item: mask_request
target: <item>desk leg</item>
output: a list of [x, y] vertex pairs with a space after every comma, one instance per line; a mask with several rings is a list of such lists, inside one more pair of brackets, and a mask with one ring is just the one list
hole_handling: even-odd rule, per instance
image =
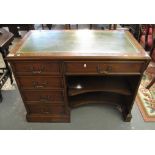
[[10, 66], [8, 66], [8, 70], [10, 79], [11, 84], [13, 84], [13, 80], [12, 73]]
[[124, 121], [126, 122], [130, 122], [132, 117], [132, 114], [130, 113], [126, 114], [123, 114]]
[[130, 122], [132, 117], [131, 111], [129, 109], [128, 111], [126, 107], [122, 107], [122, 115], [125, 122]]
[[121, 108], [123, 119], [125, 122], [130, 122], [132, 117], [131, 111], [131, 107], [128, 107], [124, 106], [124, 103], [121, 107]]

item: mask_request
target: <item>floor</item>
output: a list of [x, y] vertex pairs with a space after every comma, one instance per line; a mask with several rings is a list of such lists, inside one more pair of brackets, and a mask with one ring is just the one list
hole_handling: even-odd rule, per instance
[[[16, 84], [14, 80], [13, 86], [10, 84], [10, 80], [8, 79], [2, 90], [3, 100], [3, 101], [0, 105], [0, 129], [3, 130], [13, 130], [17, 129], [22, 130], [46, 130], [86, 130], [84, 129], [91, 130], [125, 130], [138, 130], [136, 129], [144, 130], [142, 129], [154, 130], [155, 128], [155, 122], [144, 122], [139, 110], [136, 104], [134, 104], [132, 112], [133, 117], [131, 121], [132, 122], [123, 122], [120, 112], [114, 107], [110, 107], [106, 105], [89, 105], [77, 108], [72, 110], [71, 113], [71, 123], [28, 123], [25, 118], [26, 112]], [[13, 43], [13, 46], [17, 43], [20, 39], [15, 39]], [[22, 32], [22, 37], [25, 33], [27, 32]], [[0, 58], [0, 64], [2, 64], [2, 60]], [[39, 30], [40, 26], [36, 25]]]
[[122, 118], [120, 113], [116, 108], [107, 106], [105, 105], [101, 106], [97, 105], [91, 105], [77, 108], [72, 110], [71, 113], [71, 123], [28, 123], [25, 118], [25, 116], [26, 112], [21, 98], [16, 84], [10, 85], [10, 81], [8, 80], [3, 89], [2, 93], [3, 97], [3, 101], [0, 105], [0, 129], [8, 130], [21, 129], [19, 130], [27, 129], [31, 130], [35, 129], [40, 130], [44, 129], [49, 130], [55, 130], [53, 129], [62, 130], [70, 129], [75, 130], [86, 130], [84, 129], [90, 130], [94, 129], [99, 130], [103, 130], [108, 129], [113, 130], [146, 129], [155, 129], [155, 123], [148, 122], [144, 122], [142, 117], [136, 104], [135, 103], [132, 112], [133, 117], [130, 123], [122, 121]]

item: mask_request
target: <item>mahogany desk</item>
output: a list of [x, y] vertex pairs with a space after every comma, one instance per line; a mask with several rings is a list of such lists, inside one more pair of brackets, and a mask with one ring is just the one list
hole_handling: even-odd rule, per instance
[[101, 104], [105, 103], [115, 105], [120, 107], [124, 121], [131, 121], [131, 112], [140, 82], [144, 71], [148, 65], [150, 58], [145, 52], [144, 50], [129, 32], [120, 31], [84, 30], [77, 30], [73, 31], [69, 30], [59, 30], [55, 31], [46, 30], [36, 31], [30, 31], [21, 41], [8, 56], [7, 59], [11, 64], [15, 78], [23, 100], [27, 113], [26, 117], [27, 121], [36, 122], [70, 122], [70, 110], [75, 107], [92, 103]]

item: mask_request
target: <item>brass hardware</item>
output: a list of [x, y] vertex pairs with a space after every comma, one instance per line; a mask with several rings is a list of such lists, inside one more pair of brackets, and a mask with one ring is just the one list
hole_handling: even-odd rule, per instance
[[106, 71], [111, 72], [112, 70], [112, 66], [107, 66], [107, 67]]
[[35, 88], [45, 88], [48, 83], [49, 82], [44, 82], [40, 85], [39, 86], [38, 82], [32, 81], [34, 89]]
[[47, 103], [45, 102], [49, 102], [51, 97], [47, 95], [48, 96], [40, 96], [39, 99], [40, 97], [40, 102]]
[[46, 86], [41, 85], [43, 86], [39, 85], [41, 86], [38, 85], [34, 87], [37, 88], [44, 88]]
[[87, 66], [87, 64], [84, 64], [83, 67], [86, 68]]
[[33, 66], [31, 70], [33, 74], [38, 74], [42, 73], [45, 69], [45, 67], [43, 66], [40, 67], [40, 69], [36, 70], [34, 66]]
[[104, 70], [101, 69], [99, 65], [97, 67], [97, 72], [101, 74], [109, 74], [112, 70], [112, 66], [106, 66], [108, 67]]
[[51, 113], [47, 111], [43, 111], [43, 113], [48, 114], [49, 114]]

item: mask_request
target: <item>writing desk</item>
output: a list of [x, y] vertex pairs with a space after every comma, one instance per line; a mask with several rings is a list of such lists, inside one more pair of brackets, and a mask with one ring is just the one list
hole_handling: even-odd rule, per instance
[[77, 107], [82, 105], [94, 103], [99, 104], [112, 104], [120, 107], [124, 121], [131, 121], [131, 111], [143, 73], [147, 66], [150, 60], [149, 56], [129, 32], [125, 31], [79, 30], [72, 31], [70, 30], [58, 30], [54, 31], [46, 30], [35, 30], [29, 32], [11, 52], [8, 56], [7, 59], [10, 63], [25, 106], [27, 111], [26, 117], [28, 121], [35, 122], [70, 122], [70, 112], [71, 108]]

